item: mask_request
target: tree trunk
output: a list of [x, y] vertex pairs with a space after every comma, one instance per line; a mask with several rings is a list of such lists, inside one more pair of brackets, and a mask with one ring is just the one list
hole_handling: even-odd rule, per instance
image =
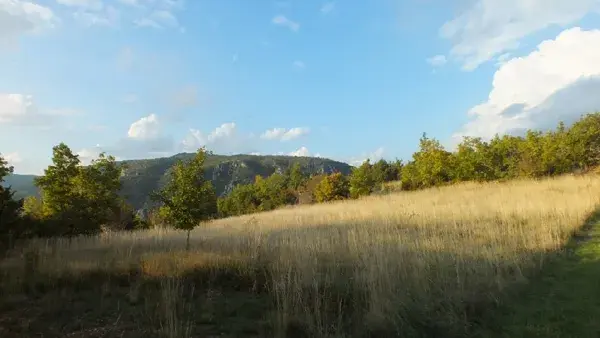
[[191, 230], [187, 230], [186, 248], [186, 251], [189, 251], [190, 249], [190, 234]]

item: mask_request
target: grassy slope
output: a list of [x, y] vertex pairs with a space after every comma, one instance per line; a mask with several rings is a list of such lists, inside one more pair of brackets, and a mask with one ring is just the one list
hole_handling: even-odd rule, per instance
[[570, 241], [562, 255], [554, 258], [537, 278], [533, 279], [524, 287], [518, 290], [504, 301], [504, 305], [489, 318], [487, 324], [488, 328], [482, 330], [481, 336], [490, 337], [600, 337], [600, 267], [600, 212], [597, 212], [574, 238]]
[[[177, 250], [180, 233], [125, 235], [105, 239], [75, 240], [72, 246], [64, 242], [46, 255], [42, 242], [37, 256], [28, 257], [27, 250], [0, 266], [0, 337], [326, 337], [467, 337], [599, 337], [600, 330], [600, 217], [584, 218], [595, 208], [600, 179], [584, 180], [565, 178], [557, 181], [488, 185], [465, 185], [338, 204], [314, 206], [221, 220], [208, 229], [199, 229], [194, 237], [198, 250], [187, 254]], [[524, 271], [529, 283], [513, 284], [511, 266], [527, 267], [532, 261], [519, 256], [529, 249], [546, 249], [544, 268], [538, 275], [536, 265]], [[584, 222], [588, 226], [552, 259], [546, 253], [555, 251], [566, 237], [555, 237], [560, 227], [571, 223], [558, 233], [568, 233]], [[392, 309], [404, 305], [403, 320], [394, 322]], [[488, 292], [502, 299], [500, 309], [486, 301]], [[496, 294], [495, 281], [506, 282], [505, 296]], [[492, 239], [494, 251], [486, 251], [485, 242]], [[468, 253], [493, 259], [469, 259]], [[357, 284], [357, 278], [367, 278], [367, 285]], [[365, 298], [361, 293], [366, 285], [371, 293]], [[518, 256], [501, 258], [514, 249]], [[409, 289], [408, 299], [400, 293]], [[345, 246], [357, 247], [346, 253]], [[358, 255], [358, 261], [346, 254]], [[308, 280], [308, 290], [301, 283]]]

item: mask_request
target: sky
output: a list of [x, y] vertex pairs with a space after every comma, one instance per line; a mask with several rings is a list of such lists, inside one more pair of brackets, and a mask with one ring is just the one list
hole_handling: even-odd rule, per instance
[[586, 113], [600, 110], [600, 0], [112, 0], [0, 0], [0, 153], [20, 174], [40, 174], [50, 161], [53, 146], [63, 141], [86, 163], [103, 151], [122, 159], [163, 157], [204, 147], [218, 154], [282, 154], [325, 157], [357, 165], [365, 159], [409, 160], [424, 132], [452, 150], [464, 135], [489, 138], [499, 134], [554, 127], [559, 121], [572, 122]]

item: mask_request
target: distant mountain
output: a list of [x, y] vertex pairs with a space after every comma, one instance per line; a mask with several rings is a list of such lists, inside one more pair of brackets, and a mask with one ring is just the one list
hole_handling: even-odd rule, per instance
[[[227, 195], [237, 184], [251, 183], [257, 175], [265, 177], [277, 172], [283, 172], [295, 163], [299, 163], [304, 172], [311, 175], [326, 174], [337, 171], [347, 174], [351, 171], [351, 166], [345, 163], [322, 158], [306, 157], [280, 156], [234, 155], [229, 156], [212, 154], [207, 156], [205, 167], [205, 177], [211, 180], [219, 196]], [[170, 169], [178, 159], [188, 159], [195, 155], [190, 153], [182, 153], [170, 157], [151, 159], [129, 160], [118, 162], [126, 165], [122, 179], [123, 186], [122, 194], [135, 209], [146, 209], [151, 206], [150, 193], [165, 184]], [[11, 185], [16, 192], [14, 196], [21, 197], [38, 195], [37, 189], [32, 182], [35, 176], [14, 174], [7, 177], [4, 185]]]
[[38, 196], [39, 194], [37, 187], [36, 188], [33, 182], [35, 175], [23, 175], [16, 174], [5, 177], [5, 182], [2, 183], [3, 186], [11, 186], [13, 191], [15, 192], [14, 197], [18, 199], [23, 198], [29, 196]]

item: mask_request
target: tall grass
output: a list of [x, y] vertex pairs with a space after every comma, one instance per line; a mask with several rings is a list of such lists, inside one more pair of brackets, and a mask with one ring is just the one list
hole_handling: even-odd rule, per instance
[[600, 177], [565, 177], [540, 181], [516, 181], [508, 183], [470, 184], [366, 198], [361, 200], [300, 207], [215, 221], [192, 231], [192, 251], [185, 252], [186, 234], [167, 230], [112, 234], [71, 240], [35, 240], [2, 263], [2, 267], [13, 272], [12, 280], [31, 278], [31, 259], [22, 253], [36, 251], [35, 274], [48, 278], [65, 276], [76, 277], [90, 271], [133, 273], [163, 279], [162, 303], [165, 314], [159, 322], [171, 337], [189, 336], [190, 321], [177, 318], [181, 301], [168, 301], [169, 297], [186, 298], [180, 291], [184, 289], [175, 278], [200, 271], [211, 279], [203, 285], [212, 287], [236, 283], [250, 285], [253, 292], [266, 292], [272, 301], [270, 313], [264, 313], [275, 336], [295, 336], [332, 337], [382, 335], [421, 336], [430, 335], [457, 336], [469, 333], [477, 317], [500, 299], [504, 290], [518, 283], [524, 283], [541, 269], [550, 255], [557, 252], [600, 204]]

